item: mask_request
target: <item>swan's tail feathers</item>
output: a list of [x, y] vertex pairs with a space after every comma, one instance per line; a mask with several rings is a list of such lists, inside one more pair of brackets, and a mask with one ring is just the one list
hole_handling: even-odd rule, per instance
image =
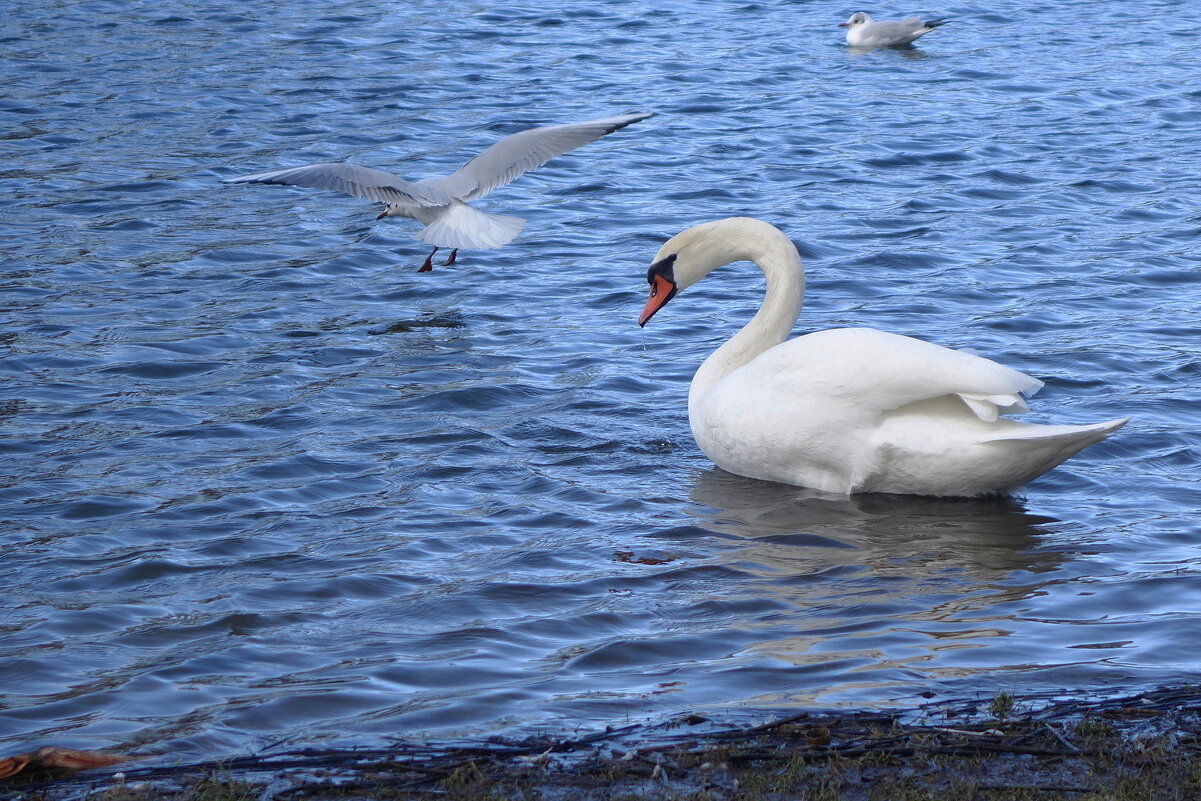
[[511, 242], [524, 227], [525, 220], [521, 218], [485, 213], [459, 201], [452, 201], [449, 205], [439, 210], [436, 215], [416, 237], [425, 243], [439, 247], [454, 248], [483, 249], [498, 248]]
[[1043, 425], [1017, 424], [1006, 426], [1004, 431], [982, 440], [1003, 448], [1007, 453], [1003, 460], [1009, 464], [1011, 469], [1007, 471], [1006, 482], [1009, 489], [1021, 485], [1057, 466], [1081, 450], [1104, 439], [1127, 423], [1130, 418], [1120, 418], [1100, 423], [1081, 425]]
[[1082, 425], [1025, 425], [988, 437], [985, 441], [1001, 442], [1006, 441], [1021, 441], [1070, 444], [1081, 443], [1072, 452], [1104, 439], [1127, 423], [1131, 418], [1127, 417], [1099, 423]]

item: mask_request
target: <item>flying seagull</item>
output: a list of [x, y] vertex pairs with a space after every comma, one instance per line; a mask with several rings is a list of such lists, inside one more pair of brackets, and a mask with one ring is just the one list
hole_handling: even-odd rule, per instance
[[387, 172], [347, 162], [325, 162], [225, 179], [223, 183], [250, 183], [291, 185], [340, 191], [355, 197], [385, 203], [387, 208], [376, 217], [398, 216], [414, 218], [426, 227], [414, 237], [434, 247], [418, 272], [431, 271], [433, 255], [441, 248], [453, 249], [444, 266], [455, 263], [458, 248], [498, 248], [511, 242], [525, 225], [522, 218], [485, 213], [468, 204], [550, 160], [654, 114], [646, 112], [574, 123], [533, 128], [502, 138], [448, 176], [409, 181]]

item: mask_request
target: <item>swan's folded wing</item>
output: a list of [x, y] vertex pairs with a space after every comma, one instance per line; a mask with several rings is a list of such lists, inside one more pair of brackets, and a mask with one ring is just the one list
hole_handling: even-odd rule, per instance
[[[1021, 394], [1012, 393], [1008, 394], [984, 395], [979, 393], [965, 392], [955, 393], [981, 421], [994, 422], [1000, 414], [1018, 413], [1029, 411], [1029, 407]], [[1036, 388], [1028, 391], [1031, 395], [1038, 390]]]
[[747, 365], [756, 371], [762, 384], [795, 383], [806, 388], [786, 390], [797, 396], [818, 392], [836, 403], [853, 405], [864, 411], [885, 413], [919, 401], [948, 396], [957, 397], [980, 419], [990, 423], [1002, 414], [1027, 410], [1023, 395], [1033, 394], [1044, 385], [1040, 380], [976, 355], [935, 345], [921, 340], [866, 328], [824, 330], [794, 339], [770, 349]]
[[551, 159], [653, 115], [652, 113], [639, 113], [569, 124], [532, 128], [506, 137], [493, 144], [450, 176], [422, 180], [421, 185], [434, 187], [459, 200], [470, 201], [484, 196], [496, 188], [507, 184], [526, 172], [542, 165]]
[[396, 205], [423, 207], [445, 206], [450, 199], [438, 188], [407, 181], [387, 172], [347, 162], [325, 162], [225, 179], [222, 183], [253, 183], [290, 185], [338, 191], [358, 198]]

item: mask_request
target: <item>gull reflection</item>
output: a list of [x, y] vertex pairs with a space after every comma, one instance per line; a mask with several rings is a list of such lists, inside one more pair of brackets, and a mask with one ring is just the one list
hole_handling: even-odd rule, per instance
[[893, 57], [912, 60], [917, 60], [930, 58], [930, 54], [912, 46], [890, 47], [849, 47], [844, 48], [852, 58], [859, 58], [882, 51], [891, 54], [897, 54]]

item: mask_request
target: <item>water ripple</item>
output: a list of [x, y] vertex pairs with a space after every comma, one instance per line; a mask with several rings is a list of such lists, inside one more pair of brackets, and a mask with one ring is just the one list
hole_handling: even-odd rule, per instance
[[[912, 51], [849, 52], [821, 10], [778, 1], [723, 7], [627, 0], [597, 5], [294, 2], [286, 8], [187, 0], [164, 12], [88, 0], [55, 8], [14, 7], [0, 22], [10, 61], [1, 113], [4, 323], [0, 326], [0, 682], [6, 691], [0, 741], [214, 756], [278, 742], [367, 742], [388, 736], [588, 727], [691, 710], [904, 704], [995, 690], [1118, 693], [1196, 677], [1201, 538], [1197, 400], [1197, 113], [1192, 37], [1159, 24], [1179, 3], [1136, 18], [1114, 0], [1091, 4], [1087, 17], [1063, 2], [967, 9]], [[809, 297], [799, 330], [866, 324], [980, 352], [1047, 380], [1032, 416], [1074, 422], [1134, 414], [1132, 425], [1008, 499], [839, 498], [736, 478], [713, 469], [692, 445], [684, 406], [696, 364], [754, 310], [762, 283], [743, 267], [721, 270], [641, 332], [635, 322], [647, 263], [665, 237], [701, 220], [737, 214], [767, 218], [792, 235], [807, 262]], [[516, 243], [498, 251], [464, 251], [457, 266], [417, 275], [424, 253], [411, 220], [374, 221], [370, 204], [313, 190], [220, 186], [221, 177], [290, 164], [347, 158], [417, 177], [451, 171], [497, 137], [529, 126], [645, 109], [659, 116], [562, 158], [499, 191], [482, 205], [530, 220]]]

